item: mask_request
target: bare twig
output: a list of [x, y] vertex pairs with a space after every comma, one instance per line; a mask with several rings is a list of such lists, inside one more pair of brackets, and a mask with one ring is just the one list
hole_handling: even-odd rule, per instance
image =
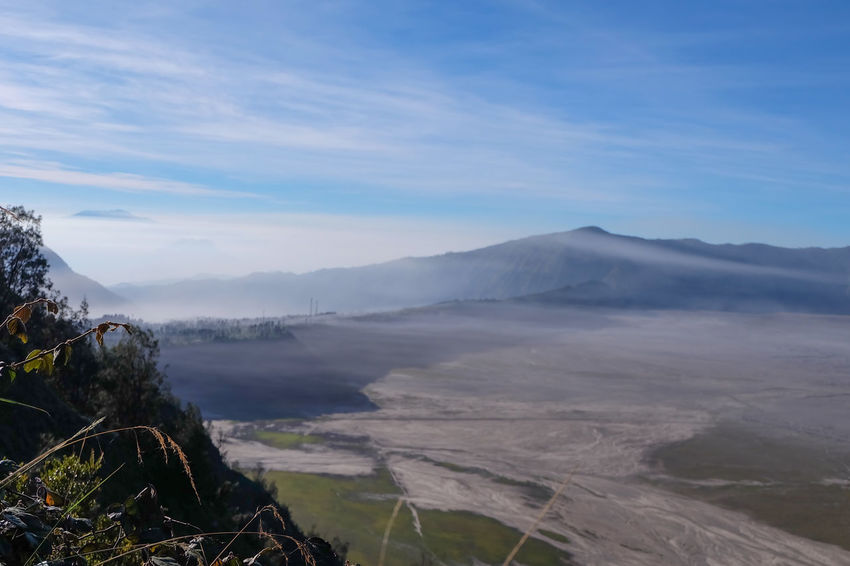
[[[263, 537], [272, 540], [275, 544], [276, 548], [288, 559], [289, 555], [299, 550], [303, 553], [302, 547], [303, 543], [288, 535], [278, 534], [274, 534], [263, 531], [249, 531], [244, 529], [237, 531], [227, 531], [196, 533], [195, 534], [178, 536], [151, 543], [140, 545], [117, 555], [108, 558], [98, 563], [102, 565], [132, 554], [157, 546], [161, 545], [199, 537], [230, 536], [234, 536], [228, 546], [240, 535], [253, 535]], [[281, 545], [277, 542], [277, 538], [282, 538], [293, 542], [298, 547], [293, 551], [287, 554]], [[80, 556], [88, 556], [111, 551], [112, 549], [99, 549], [80, 554]], [[208, 563], [213, 564], [221, 557], [220, 556]], [[252, 522], [256, 515], [248, 523]]]
[[23, 304], [16, 307], [12, 313], [8, 315], [2, 324], [5, 327], [11, 319], [16, 318], [20, 318], [19, 314], [26, 309], [30, 309], [34, 306], [41, 304], [49, 304], [56, 305], [55, 301], [45, 298], [39, 298], [32, 301]]
[[58, 347], [70, 345], [81, 340], [87, 336], [94, 333], [102, 337], [104, 325], [109, 325], [109, 331], [122, 327], [128, 330], [129, 325], [125, 323], [119, 323], [107, 321], [89, 329], [77, 336], [67, 340], [57, 345], [52, 348], [43, 350], [33, 357], [4, 366], [9, 369], [15, 369], [31, 362], [45, 357], [49, 355], [53, 355], [54, 350]]
[[[240, 535], [244, 533], [254, 520], [259, 516], [271, 506], [264, 506], [256, 511], [254, 515], [248, 520], [240, 531], [235, 534], [229, 542], [225, 545], [212, 562], [213, 564], [217, 562], [221, 557], [229, 548], [236, 540]], [[263, 532], [262, 530], [259, 532]]]
[[1, 211], [7, 214], [13, 218], [17, 221], [20, 221], [20, 218], [10, 210], [4, 207], [0, 206], [0, 211]]

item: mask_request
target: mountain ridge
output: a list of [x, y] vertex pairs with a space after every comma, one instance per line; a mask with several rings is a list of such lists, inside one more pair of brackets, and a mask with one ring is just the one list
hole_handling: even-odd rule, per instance
[[594, 225], [590, 225], [574, 229], [522, 237], [466, 251], [449, 251], [428, 256], [406, 256], [377, 263], [348, 267], [325, 267], [301, 273], [281, 270], [254, 271], [241, 275], [227, 275], [201, 274], [179, 279], [166, 279], [158, 281], [132, 282], [126, 281], [104, 286], [118, 295], [123, 288], [166, 286], [201, 281], [229, 281], [270, 275], [292, 277], [299, 277], [331, 271], [342, 271], [384, 265], [407, 260], [420, 260], [466, 254], [499, 247], [509, 244], [562, 235], [578, 233], [593, 233], [648, 242], [676, 242], [700, 244], [718, 248], [739, 248], [754, 247], [795, 251], [819, 251], [850, 250], [850, 245], [841, 247], [804, 246], [800, 247], [788, 247], [756, 242], [733, 243], [729, 242], [719, 243], [712, 243], [696, 238], [646, 238], [614, 233]]
[[128, 300], [92, 279], [76, 272], [53, 250], [43, 245], [40, 251], [47, 261], [49, 266], [49, 276], [55, 287], [61, 294], [67, 297], [71, 306], [76, 308], [84, 299], [89, 303], [89, 308], [93, 311], [122, 310], [130, 306]]
[[577, 229], [516, 239], [473, 250], [422, 257], [409, 257], [358, 267], [323, 269], [307, 273], [260, 272], [229, 279], [195, 279], [160, 285], [122, 285], [120, 291], [142, 310], [169, 317], [208, 315], [231, 317], [307, 313], [311, 299], [318, 300], [323, 310], [351, 312], [386, 310], [431, 304], [449, 300], [509, 299], [568, 288], [595, 281], [608, 286], [609, 299], [597, 295], [591, 305], [597, 301], [651, 308], [666, 307], [732, 310], [779, 310], [850, 313], [850, 248], [785, 248], [763, 244], [711, 244], [695, 239], [649, 239], [610, 233], [595, 225]]

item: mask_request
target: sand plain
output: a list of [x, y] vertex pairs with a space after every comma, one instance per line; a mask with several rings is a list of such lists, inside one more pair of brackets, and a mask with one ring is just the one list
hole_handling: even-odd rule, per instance
[[[666, 472], [647, 458], [653, 449], [692, 437], [720, 423], [762, 427], [776, 437], [800, 439], [831, 454], [845, 446], [850, 430], [847, 406], [850, 397], [850, 322], [844, 317], [661, 312], [588, 314], [563, 312], [562, 325], [553, 314], [483, 320], [480, 312], [466, 313], [462, 319], [416, 314], [403, 318], [341, 320], [296, 334], [304, 347], [320, 356], [328, 350], [328, 339], [356, 334], [361, 345], [388, 332], [436, 348], [436, 341], [458, 337], [449, 353], [415, 365], [393, 358], [391, 367], [361, 389], [377, 410], [332, 413], [313, 419], [263, 424], [280, 430], [356, 440], [281, 451], [228, 433], [222, 448], [245, 465], [256, 459], [271, 468], [318, 473], [361, 474], [386, 465], [406, 494], [411, 509], [467, 510], [486, 515], [524, 532], [545, 502], [529, 486], [553, 490], [571, 473], [573, 479], [542, 524], [543, 530], [567, 537], [568, 543], [537, 533], [537, 537], [572, 553], [579, 564], [755, 564], [850, 564], [848, 551], [773, 528], [741, 512], [718, 507], [663, 488]], [[457, 348], [472, 331], [481, 333], [470, 340], [488, 347]], [[817, 480], [844, 482], [842, 476]]]

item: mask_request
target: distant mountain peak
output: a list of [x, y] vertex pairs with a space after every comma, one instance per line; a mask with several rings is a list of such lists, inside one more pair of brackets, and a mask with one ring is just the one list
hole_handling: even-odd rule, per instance
[[112, 310], [126, 307], [129, 303], [125, 298], [107, 289], [94, 280], [77, 273], [54, 251], [44, 245], [40, 251], [49, 264], [49, 275], [56, 289], [62, 294], [67, 296], [71, 305], [76, 307], [85, 298], [88, 302], [92, 313], [99, 314]]
[[68, 264], [53, 250], [46, 246], [42, 246], [40, 251], [46, 260], [52, 273], [64, 272], [72, 272], [72, 271]]
[[597, 234], [610, 235], [610, 232], [607, 231], [600, 227], [591, 225], [592, 226], [587, 226], [583, 227], [573, 230], [573, 232], [580, 233], [592, 233]]
[[112, 209], [110, 210], [82, 210], [72, 215], [72, 217], [79, 217], [99, 219], [120, 220], [138, 222], [151, 222], [150, 219], [133, 214], [127, 210], [119, 209]]

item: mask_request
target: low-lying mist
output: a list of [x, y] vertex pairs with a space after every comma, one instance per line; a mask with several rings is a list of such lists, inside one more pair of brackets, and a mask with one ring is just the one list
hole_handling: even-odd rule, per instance
[[199, 405], [207, 417], [243, 420], [316, 416], [325, 413], [375, 409], [361, 390], [396, 367], [424, 367], [454, 359], [464, 354], [508, 347], [523, 343], [545, 342], [558, 332], [595, 328], [608, 323], [605, 315], [576, 310], [571, 312], [503, 303], [455, 303], [422, 309], [349, 317], [330, 316], [292, 319], [298, 323], [288, 327], [293, 337], [280, 340], [252, 340], [163, 346], [161, 358], [176, 394]]
[[[207, 416], [240, 419], [279, 418], [374, 408], [361, 390], [398, 368], [428, 367], [457, 360], [468, 354], [485, 354], [511, 348], [525, 353], [527, 363], [521, 374], [506, 373], [497, 368], [485, 379], [451, 384], [474, 395], [556, 399], [575, 403], [578, 399], [641, 404], [663, 403], [762, 420], [778, 419], [797, 428], [832, 434], [850, 430], [850, 418], [844, 417], [843, 395], [850, 393], [845, 374], [850, 366], [850, 320], [840, 317], [797, 314], [747, 314], [673, 311], [620, 311], [611, 309], [555, 308], [498, 302], [469, 302], [358, 317], [327, 317], [321, 322], [289, 326], [294, 338], [164, 347], [162, 358], [177, 394], [200, 405]], [[535, 351], [547, 351], [547, 365], [535, 365]]]
[[375, 265], [343, 269], [328, 269], [302, 274], [270, 272], [229, 279], [200, 279], [160, 285], [129, 285], [113, 288], [131, 301], [129, 314], [151, 320], [198, 316], [246, 317], [308, 313], [318, 302], [320, 312], [372, 312], [427, 305], [454, 300], [502, 300], [558, 291], [557, 302], [562, 305], [587, 305], [623, 308], [671, 308], [683, 310], [718, 310], [734, 312], [783, 312], [850, 313], [850, 248], [824, 249], [789, 249], [758, 244], [736, 245], [714, 245], [695, 240], [651, 240], [611, 234], [595, 227], [531, 237], [473, 251], [420, 258], [406, 258]]

